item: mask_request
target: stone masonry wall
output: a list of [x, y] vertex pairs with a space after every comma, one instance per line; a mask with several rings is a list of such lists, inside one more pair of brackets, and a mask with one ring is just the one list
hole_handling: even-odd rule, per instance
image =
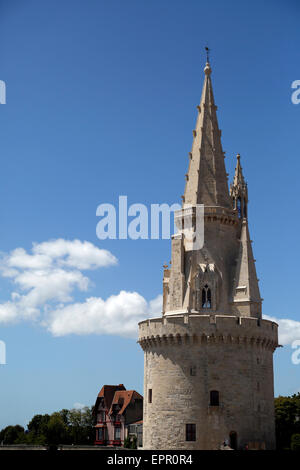
[[[237, 432], [238, 448], [243, 448], [247, 444], [255, 443], [268, 449], [275, 448], [273, 372], [273, 353], [277, 345], [277, 324], [270, 321], [226, 316], [179, 315], [143, 321], [139, 325], [139, 341], [144, 351], [144, 405], [143, 444], [145, 449], [218, 449], [224, 440], [229, 438], [230, 432]], [[196, 423], [196, 441], [186, 441], [185, 429], [187, 424]], [[220, 402], [219, 406], [210, 406], [210, 390], [219, 390]], [[148, 403], [148, 390], [152, 388], [152, 403]]]

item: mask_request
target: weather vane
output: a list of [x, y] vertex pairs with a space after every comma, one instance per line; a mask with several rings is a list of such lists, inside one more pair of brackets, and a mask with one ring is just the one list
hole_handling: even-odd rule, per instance
[[205, 47], [206, 53], [207, 63], [209, 63], [209, 56], [210, 50], [207, 46]]

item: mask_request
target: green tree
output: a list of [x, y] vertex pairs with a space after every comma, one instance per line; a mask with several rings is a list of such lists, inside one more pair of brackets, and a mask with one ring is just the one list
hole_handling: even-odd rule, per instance
[[0, 442], [2, 442], [7, 445], [16, 444], [19, 438], [24, 435], [24, 429], [23, 427], [19, 425], [14, 425], [16, 426], [8, 426], [1, 431], [0, 434]]
[[68, 443], [68, 428], [59, 412], [56, 412], [51, 415], [47, 425], [46, 434], [47, 443], [50, 445], [56, 445], [66, 443]]
[[127, 436], [124, 440], [124, 448], [131, 448], [131, 440], [129, 436]]
[[277, 449], [289, 449], [291, 445], [291, 438], [293, 434], [300, 433], [300, 395], [299, 393], [296, 395], [286, 397], [280, 396], [275, 399], [275, 415], [276, 433]]
[[31, 420], [28, 425], [28, 432], [23, 438], [23, 443], [37, 445], [43, 445], [47, 444], [47, 437], [48, 425], [50, 418], [50, 414], [41, 415], [39, 414], [34, 416]]
[[68, 415], [69, 429], [70, 434], [73, 444], [93, 444], [94, 438], [93, 418], [92, 413], [92, 408], [86, 407], [82, 409], [74, 409], [70, 410]]
[[32, 433], [37, 436], [42, 435], [46, 435], [47, 426], [50, 419], [50, 415], [46, 414], [44, 415], [40, 415], [40, 414], [34, 416], [29, 423], [27, 427], [29, 432]]
[[300, 434], [293, 434], [291, 437], [291, 449], [296, 451], [300, 451]]
[[47, 444], [51, 445], [66, 444], [93, 444], [94, 440], [93, 413], [93, 407], [85, 407], [79, 410], [75, 409], [70, 410], [64, 409], [51, 415], [47, 414], [43, 415], [39, 414], [34, 416], [28, 424], [28, 431], [24, 433], [24, 429], [20, 426], [9, 426], [0, 431], [0, 441], [4, 444], [20, 444], [43, 445]]
[[69, 410], [67, 409], [62, 409], [59, 413], [63, 421], [66, 425], [69, 425]]
[[137, 449], [137, 439], [136, 435], [133, 435], [131, 442], [131, 444], [130, 448], [133, 449]]

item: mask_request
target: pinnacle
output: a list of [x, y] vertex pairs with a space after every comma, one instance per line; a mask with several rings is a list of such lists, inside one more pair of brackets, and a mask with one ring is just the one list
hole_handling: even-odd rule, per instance
[[209, 62], [207, 62], [204, 69], [205, 76], [200, 104], [198, 108], [199, 111], [195, 128], [193, 132], [193, 142], [192, 149], [190, 153], [190, 161], [186, 181], [185, 194], [185, 203], [193, 205], [202, 204], [209, 206], [220, 206], [230, 208], [231, 206], [228, 189], [224, 157], [221, 141], [221, 132], [219, 128], [214, 100], [211, 78], [211, 68]]

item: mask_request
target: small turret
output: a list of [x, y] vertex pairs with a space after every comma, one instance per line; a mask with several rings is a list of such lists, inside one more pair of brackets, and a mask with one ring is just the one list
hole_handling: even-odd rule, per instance
[[230, 196], [232, 201], [233, 209], [236, 210], [240, 219], [247, 218], [248, 193], [247, 184], [243, 176], [241, 163], [240, 162], [240, 153], [237, 156], [237, 161], [234, 178], [233, 182], [230, 187]]
[[242, 222], [240, 240], [240, 245], [237, 263], [234, 287], [233, 296], [233, 302], [236, 309], [236, 313], [241, 316], [245, 316], [261, 318], [261, 308], [262, 300], [260, 294], [258, 281], [249, 232], [247, 220], [244, 218]]

